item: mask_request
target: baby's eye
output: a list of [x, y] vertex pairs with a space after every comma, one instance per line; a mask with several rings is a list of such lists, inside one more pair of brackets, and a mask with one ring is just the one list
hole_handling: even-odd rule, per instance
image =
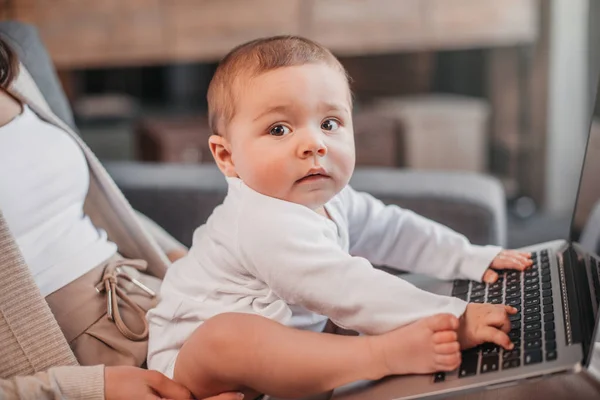
[[270, 129], [269, 134], [273, 136], [283, 136], [289, 133], [290, 133], [290, 129], [287, 126], [283, 125], [277, 125], [275, 126], [274, 126]]
[[328, 131], [334, 131], [338, 129], [339, 127], [339, 122], [334, 119], [328, 119], [324, 121], [321, 126], [321, 129]]

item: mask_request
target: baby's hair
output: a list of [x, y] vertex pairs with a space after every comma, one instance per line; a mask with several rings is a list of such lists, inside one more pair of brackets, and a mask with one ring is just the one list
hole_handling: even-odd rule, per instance
[[225, 126], [230, 122], [235, 113], [235, 105], [234, 88], [239, 88], [240, 80], [253, 78], [263, 73], [283, 67], [296, 66], [308, 64], [325, 64], [340, 72], [350, 84], [350, 79], [341, 63], [328, 49], [315, 42], [305, 38], [297, 36], [286, 35], [257, 39], [236, 47], [221, 60], [210, 83], [207, 96], [208, 104], [209, 123], [212, 134], [223, 135]]

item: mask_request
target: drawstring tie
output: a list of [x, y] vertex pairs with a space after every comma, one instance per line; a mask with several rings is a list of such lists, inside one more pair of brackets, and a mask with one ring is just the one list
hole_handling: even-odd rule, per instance
[[[133, 341], [139, 341], [146, 340], [148, 336], [148, 323], [145, 318], [146, 312], [127, 295], [118, 285], [118, 278], [122, 278], [130, 282], [151, 297], [155, 297], [156, 293], [136, 279], [127, 274], [121, 267], [126, 266], [132, 267], [140, 271], [144, 271], [147, 267], [147, 262], [143, 260], [132, 260], [120, 259], [109, 262], [104, 271], [102, 280], [96, 287], [98, 293], [107, 292], [107, 315], [108, 319], [114, 322], [120, 332], [127, 338]], [[132, 331], [122, 319], [119, 309], [119, 298], [128, 305], [129, 305], [142, 322], [143, 326], [142, 332], [137, 333]]]

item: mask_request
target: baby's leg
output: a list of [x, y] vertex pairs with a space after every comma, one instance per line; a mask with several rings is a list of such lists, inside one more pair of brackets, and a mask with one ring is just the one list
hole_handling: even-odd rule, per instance
[[448, 314], [442, 314], [425, 318], [383, 335], [373, 338], [377, 351], [381, 353], [387, 366], [389, 375], [418, 374], [430, 373], [438, 371], [450, 371], [459, 367], [461, 360], [460, 346], [458, 340], [456, 331], [459, 325], [459, 321], [455, 316]]
[[440, 370], [451, 370], [457, 367], [460, 359], [454, 330], [458, 327], [458, 320], [452, 315], [442, 315], [431, 317], [383, 335], [353, 337], [303, 331], [290, 328], [268, 319], [252, 314], [219, 314], [199, 327], [181, 349], [175, 365], [174, 379], [187, 387], [196, 397], [200, 399], [228, 391], [243, 391], [250, 400], [255, 393], [267, 393], [276, 397], [295, 398], [324, 392], [353, 381], [365, 379], [379, 379], [389, 374], [424, 373]]

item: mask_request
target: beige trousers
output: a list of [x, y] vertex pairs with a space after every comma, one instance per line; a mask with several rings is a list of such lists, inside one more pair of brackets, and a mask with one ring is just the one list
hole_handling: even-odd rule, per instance
[[148, 327], [145, 317], [145, 312], [156, 305], [156, 298], [151, 292], [157, 293], [161, 282], [158, 278], [145, 274], [137, 269], [145, 269], [145, 262], [138, 260], [127, 260], [117, 254], [74, 281], [46, 297], [47, 302], [76, 357], [81, 365], [120, 365], [143, 366], [146, 359], [148, 338], [147, 333]]

